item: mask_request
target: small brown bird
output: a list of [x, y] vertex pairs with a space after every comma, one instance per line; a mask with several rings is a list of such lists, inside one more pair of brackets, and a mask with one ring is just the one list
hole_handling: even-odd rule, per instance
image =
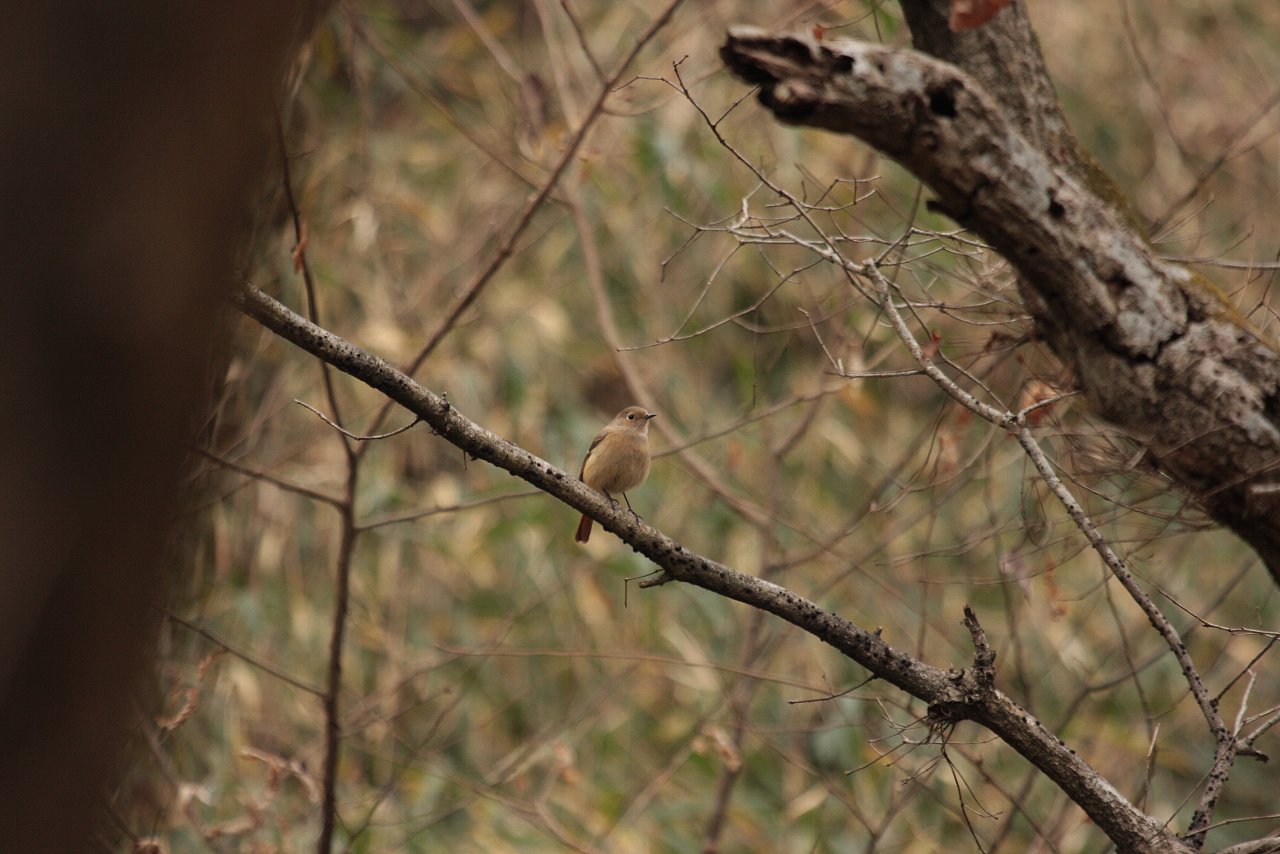
[[[631, 509], [625, 493], [641, 484], [647, 477], [650, 466], [650, 452], [648, 438], [648, 422], [657, 415], [639, 406], [631, 406], [619, 412], [593, 440], [582, 465], [579, 478], [589, 486], [603, 492], [614, 502], [612, 493], [621, 493]], [[588, 542], [594, 519], [584, 514], [581, 518], [575, 537], [576, 542]]]

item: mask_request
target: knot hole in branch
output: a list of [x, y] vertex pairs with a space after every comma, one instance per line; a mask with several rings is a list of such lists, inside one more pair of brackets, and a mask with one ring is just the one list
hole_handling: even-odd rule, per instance
[[938, 116], [946, 118], [955, 118], [958, 114], [956, 94], [961, 84], [953, 79], [939, 85], [932, 86], [927, 89], [929, 108], [931, 112]]
[[1065, 214], [1065, 209], [1061, 202], [1059, 202], [1053, 191], [1050, 191], [1049, 198], [1048, 212], [1051, 218], [1057, 220], [1061, 220]]

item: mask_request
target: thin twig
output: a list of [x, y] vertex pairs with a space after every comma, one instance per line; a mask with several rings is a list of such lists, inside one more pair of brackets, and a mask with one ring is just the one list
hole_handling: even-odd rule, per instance
[[[294, 269], [302, 274], [309, 318], [318, 325], [322, 325], [316, 287], [307, 256], [307, 229], [294, 192], [285, 133], [278, 108], [275, 114], [278, 150], [281, 170], [281, 179], [294, 230], [295, 245], [293, 251]], [[341, 422], [339, 405], [329, 366], [325, 362], [320, 363], [325, 394], [335, 418]]]
[[571, 9], [569, 0], [560, 0], [560, 4], [575, 34], [580, 48], [592, 67], [598, 80], [604, 82], [606, 79], [603, 71], [588, 43], [583, 28], [577, 17]]
[[342, 499], [284, 479], [261, 470], [231, 461], [214, 452], [204, 448], [193, 448], [194, 452], [212, 461], [225, 468], [256, 480], [271, 484], [283, 490], [300, 495], [333, 506], [338, 506]]
[[341, 524], [336, 566], [335, 597], [328, 654], [326, 686], [323, 698], [324, 722], [324, 756], [322, 774], [321, 832], [317, 844], [317, 854], [329, 854], [337, 821], [337, 772], [340, 759], [341, 743], [340, 696], [342, 688], [343, 668], [342, 662], [350, 597], [350, 580], [355, 544], [359, 532], [354, 519], [354, 505], [360, 467], [358, 459], [348, 459], [345, 501], [338, 507]]
[[418, 424], [421, 419], [414, 418], [409, 424], [386, 433], [371, 435], [357, 435], [338, 425], [319, 410], [302, 400], [294, 399], [294, 403], [302, 406], [310, 411], [331, 427], [350, 439], [357, 441], [370, 441], [386, 439], [407, 431]]
[[298, 689], [318, 697], [323, 697], [322, 690], [286, 673], [272, 665], [238, 647], [205, 627], [177, 615], [166, 609], [160, 610], [165, 618], [203, 637], [221, 649], [242, 660], [254, 667]]
[[[670, 0], [667, 6], [641, 35], [610, 77], [602, 84], [579, 127], [566, 143], [558, 160], [539, 190], [533, 195], [508, 229], [504, 238], [494, 251], [490, 260], [473, 281], [453, 303], [435, 330], [402, 371], [412, 377], [444, 338], [455, 326], [463, 314], [476, 300], [514, 253], [517, 244], [537, 212], [549, 198], [597, 120], [604, 114], [604, 106], [615, 85], [641, 51], [669, 22], [683, 0]], [[376, 412], [368, 432], [375, 431], [393, 405], [389, 400]]]

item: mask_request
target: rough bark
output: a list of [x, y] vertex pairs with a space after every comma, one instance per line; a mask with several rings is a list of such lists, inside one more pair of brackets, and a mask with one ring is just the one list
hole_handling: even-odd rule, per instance
[[963, 69], [996, 101], [1019, 133], [1058, 165], [1069, 166], [1076, 162], [1074, 136], [1061, 109], [1047, 72], [1047, 67], [1022, 3], [1017, 2], [999, 13], [981, 27], [958, 33], [948, 27], [949, 0], [901, 0], [900, 4], [916, 49]]
[[[1116, 204], [1102, 200], [1091, 186], [1087, 169], [1075, 168], [1061, 148], [1050, 154], [1027, 140], [990, 94], [957, 67], [917, 52], [857, 42], [826, 42], [741, 28], [731, 31], [721, 56], [736, 75], [760, 87], [759, 100], [782, 121], [857, 136], [904, 165], [935, 191], [938, 207], [989, 242], [1018, 270], [1028, 304], [1052, 349], [1074, 372], [1093, 409], [1143, 444], [1159, 467], [1192, 494], [1212, 516], [1251, 544], [1280, 582], [1280, 369], [1278, 352], [1229, 307], [1203, 277], [1159, 259]], [[1046, 134], [1063, 139], [1051, 122]]]

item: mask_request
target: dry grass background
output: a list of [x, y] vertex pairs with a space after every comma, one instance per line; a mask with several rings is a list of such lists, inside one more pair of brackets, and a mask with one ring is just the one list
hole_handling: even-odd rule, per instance
[[[923, 378], [836, 379], [828, 353], [851, 370], [901, 370], [910, 361], [889, 330], [833, 269], [799, 247], [744, 245], [719, 229], [748, 203], [754, 217], [786, 216], [669, 82], [676, 61], [697, 102], [716, 118], [744, 94], [715, 56], [726, 25], [832, 26], [828, 34], [906, 42], [895, 4], [690, 2], [641, 54], [549, 204], [539, 211], [504, 268], [417, 375], [470, 417], [573, 473], [593, 432], [629, 398], [618, 366], [629, 363], [661, 418], [651, 481], [630, 496], [638, 512], [692, 549], [795, 589], [939, 667], [970, 661], [960, 608], [972, 602], [998, 651], [999, 683], [1150, 813], [1185, 827], [1213, 747], [1172, 659], [1051, 498], [1014, 442], [960, 412]], [[603, 531], [585, 548], [573, 545], [574, 513], [417, 429], [375, 444], [361, 461], [342, 718], [338, 848], [353, 851], [697, 851], [724, 804], [720, 851], [978, 851], [967, 822], [986, 851], [1101, 851], [1106, 841], [1066, 798], [984, 731], [962, 725], [944, 752], [918, 723], [925, 710], [796, 630], [694, 589], [626, 587], [649, 567]], [[314, 848], [324, 730], [320, 699], [333, 609], [337, 513], [289, 485], [340, 496], [347, 460], [336, 433], [293, 399], [327, 410], [319, 366], [242, 318], [232, 318], [235, 344], [202, 447], [260, 477], [206, 460], [195, 480], [172, 615], [162, 628], [156, 700], [141, 700], [136, 748], [113, 801], [119, 847], [153, 836], [169, 851], [302, 851]], [[491, 255], [583, 116], [597, 78], [560, 3], [397, 2], [342, 5], [318, 34], [286, 109], [291, 165], [324, 325], [395, 364], [408, 361]], [[1032, 6], [1043, 45], [1076, 130], [1149, 218], [1161, 218], [1225, 150], [1229, 155], [1158, 240], [1168, 254], [1274, 263], [1280, 248], [1278, 111], [1257, 117], [1280, 81], [1280, 11], [1260, 2], [1130, 4], [1093, 1]], [[879, 253], [912, 222], [918, 230], [897, 275], [944, 354], [1011, 406], [1035, 379], [1059, 381], [1053, 361], [1032, 343], [1006, 268], [924, 207], [915, 181], [854, 140], [777, 127], [748, 99], [719, 125], [735, 149], [793, 193], [826, 205], [820, 224], [849, 235], [857, 258]], [[1174, 619], [1229, 717], [1247, 693], [1250, 714], [1280, 703], [1267, 638], [1198, 628], [1171, 600], [1222, 625], [1276, 627], [1276, 592], [1251, 554], [1133, 460], [1132, 447], [1074, 404], [1059, 405], [1040, 430], [1077, 493]], [[262, 198], [249, 279], [295, 306], [304, 305], [283, 198], [274, 185]], [[571, 2], [598, 63], [609, 70], [651, 20], [650, 4]], [[1236, 768], [1219, 819], [1274, 813], [1274, 771], [1247, 760]], [[1263, 329], [1271, 325], [1271, 271], [1205, 268]], [[370, 390], [336, 378], [344, 424], [363, 433], [381, 401]], [[1213, 831], [1211, 848], [1267, 830], [1254, 821]], [[609, 346], [606, 311], [628, 349]]]

